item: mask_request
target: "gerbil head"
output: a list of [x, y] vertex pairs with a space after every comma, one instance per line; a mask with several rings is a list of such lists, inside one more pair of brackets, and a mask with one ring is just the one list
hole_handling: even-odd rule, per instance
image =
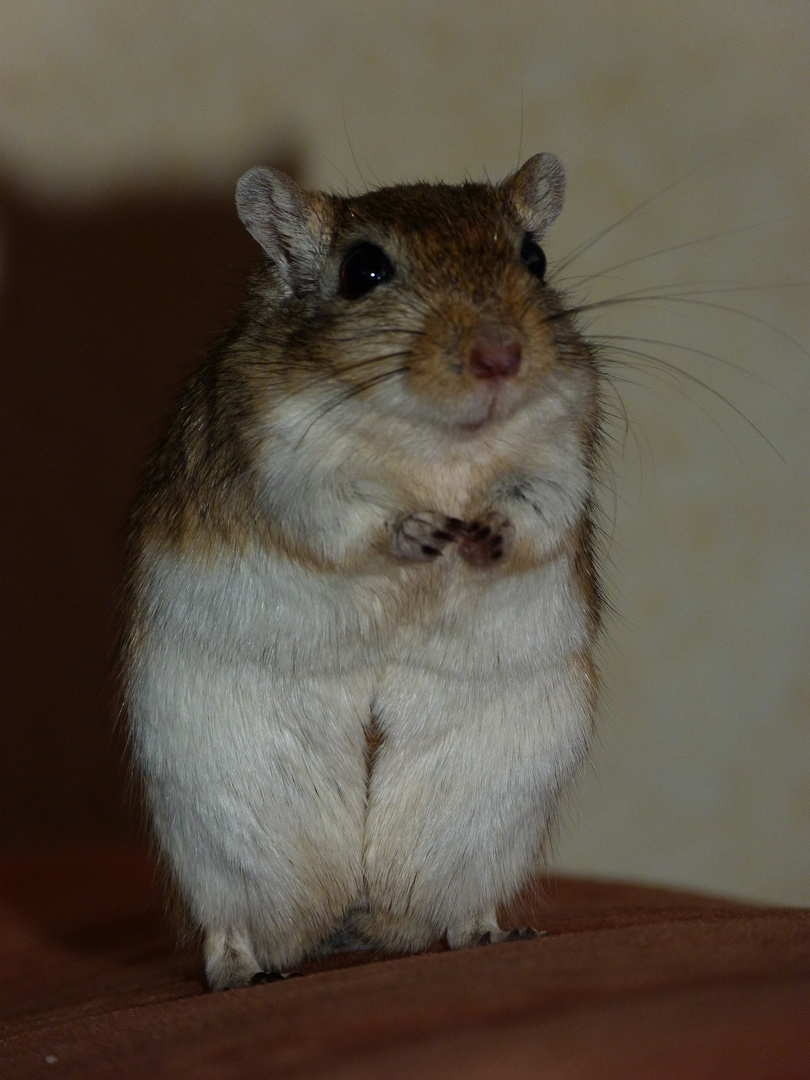
[[538, 154], [499, 184], [412, 184], [379, 189], [351, 198], [302, 191], [291, 179], [271, 169], [252, 169], [239, 181], [236, 200], [240, 217], [269, 257], [274, 283], [272, 294], [282, 303], [287, 339], [273, 342], [284, 350], [284, 375], [288, 389], [331, 394], [330, 409], [342, 401], [362, 402], [376, 411], [465, 432], [508, 417], [542, 393], [563, 352], [562, 338], [572, 333], [555, 293], [545, 282], [546, 260], [539, 243], [563, 207], [564, 171], [554, 154]]

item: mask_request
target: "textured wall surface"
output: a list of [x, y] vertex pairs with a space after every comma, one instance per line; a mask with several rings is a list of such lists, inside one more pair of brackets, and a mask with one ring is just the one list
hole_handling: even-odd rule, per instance
[[583, 241], [620, 222], [558, 275], [578, 296], [626, 299], [589, 315], [589, 328], [613, 350], [611, 409], [617, 416], [605, 484], [608, 592], [616, 609], [603, 649], [606, 694], [593, 762], [564, 813], [553, 857], [559, 867], [691, 885], [756, 898], [810, 904], [810, 542], [809, 200], [810, 8], [803, 0], [682, 3], [598, 2], [398, 2], [134, 0], [123, 6], [93, 0], [6, 0], [0, 12], [0, 167], [7, 181], [44, 199], [75, 200], [133, 188], [218, 188], [259, 160], [297, 159], [306, 183], [346, 189], [399, 179], [502, 175], [535, 150], [552, 149], [564, 159], [569, 178], [567, 207], [547, 243], [552, 267]]

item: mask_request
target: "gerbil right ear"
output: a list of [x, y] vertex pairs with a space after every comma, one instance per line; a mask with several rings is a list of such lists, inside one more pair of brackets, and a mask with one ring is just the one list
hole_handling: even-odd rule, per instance
[[240, 218], [250, 233], [262, 247], [276, 268], [282, 284], [293, 292], [313, 287], [328, 252], [330, 235], [331, 212], [328, 200], [318, 193], [304, 191], [286, 174], [272, 168], [254, 167], [239, 179], [236, 189], [236, 206]]
[[553, 153], [540, 153], [527, 160], [524, 165], [502, 182], [501, 187], [506, 193], [515, 211], [525, 223], [527, 230], [533, 233], [536, 239], [540, 239], [556, 219], [563, 206], [565, 186], [565, 174], [562, 164]]

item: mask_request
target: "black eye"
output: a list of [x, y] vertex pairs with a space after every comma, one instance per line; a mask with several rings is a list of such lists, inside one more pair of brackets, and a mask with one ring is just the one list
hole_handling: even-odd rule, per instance
[[546, 257], [542, 249], [531, 236], [528, 232], [523, 239], [520, 255], [521, 263], [539, 280], [543, 282], [547, 266], [547, 262]]
[[380, 284], [391, 279], [394, 273], [394, 267], [385, 252], [377, 246], [369, 242], [360, 242], [345, 256], [340, 269], [340, 294], [347, 299], [353, 300], [367, 293]]

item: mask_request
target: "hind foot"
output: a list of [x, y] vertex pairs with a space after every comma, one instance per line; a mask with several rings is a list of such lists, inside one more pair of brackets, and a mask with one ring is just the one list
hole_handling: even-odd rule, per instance
[[262, 974], [261, 967], [256, 957], [248, 935], [239, 931], [217, 931], [208, 931], [205, 940], [205, 969], [207, 981], [211, 990], [222, 990], [248, 986], [252, 984], [255, 977]]
[[448, 944], [451, 949], [468, 948], [499, 943], [531, 939], [548, 935], [546, 931], [539, 931], [529, 926], [511, 928], [503, 931], [499, 926], [495, 916], [479, 918], [458, 928], [448, 930], [447, 936]]
[[249, 936], [242, 931], [228, 931], [216, 930], [207, 932], [205, 939], [205, 969], [207, 981], [211, 990], [215, 991], [246, 987], [286, 979], [300, 975], [297, 971], [266, 970], [268, 964], [259, 962]]
[[506, 931], [499, 930], [497, 935], [493, 936], [492, 933], [488, 931], [483, 934], [475, 944], [480, 945], [487, 945], [495, 943], [529, 940], [541, 937], [548, 936], [548, 931], [539, 931], [529, 925], [524, 927], [514, 927]]

